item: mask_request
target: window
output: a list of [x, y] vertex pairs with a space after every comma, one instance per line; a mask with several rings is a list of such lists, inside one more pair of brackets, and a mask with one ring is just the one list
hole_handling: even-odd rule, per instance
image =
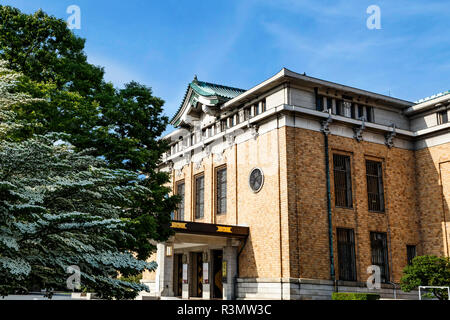
[[443, 124], [448, 123], [448, 115], [447, 110], [436, 113], [438, 114], [437, 115], [437, 124], [439, 125]]
[[350, 157], [336, 154], [333, 156], [334, 172], [335, 200], [335, 205], [341, 207], [345, 207], [352, 208], [352, 187], [351, 178]]
[[369, 122], [374, 122], [374, 111], [373, 107], [366, 107], [367, 119], [365, 119]]
[[343, 229], [337, 228], [338, 253], [339, 273], [339, 280], [350, 281], [356, 281], [356, 270], [355, 247], [354, 233], [353, 229]]
[[323, 111], [324, 103], [324, 97], [320, 95], [317, 95], [316, 97], [317, 101], [316, 106], [317, 111]]
[[227, 120], [221, 120], [221, 132], [224, 132], [227, 128]]
[[336, 100], [336, 114], [342, 116], [344, 115], [343, 107], [342, 106], [342, 101]]
[[383, 189], [382, 168], [382, 163], [380, 162], [366, 160], [366, 165], [367, 185], [368, 199], [368, 207], [370, 211], [384, 212], [384, 193]]
[[263, 99], [261, 102], [262, 112], [265, 112], [266, 110], [266, 99]]
[[412, 260], [416, 257], [417, 253], [416, 250], [416, 246], [414, 245], [407, 245], [407, 261], [408, 265], [410, 265], [412, 264]]
[[351, 117], [352, 119], [356, 119], [356, 106], [357, 105], [353, 104], [351, 106]]
[[387, 238], [386, 233], [371, 232], [370, 234], [372, 254], [372, 264], [380, 267], [381, 277], [381, 282], [385, 283], [389, 282], [389, 268], [388, 257]]
[[181, 198], [180, 202], [178, 206], [177, 215], [177, 219], [181, 221], [184, 221], [185, 219], [184, 215], [185, 211], [185, 183], [183, 182], [181, 182], [177, 184], [177, 195]]
[[216, 171], [216, 179], [217, 187], [216, 191], [217, 209], [217, 214], [225, 214], [226, 212], [227, 198], [227, 169], [225, 168], [221, 168]]
[[362, 105], [358, 105], [358, 116], [357, 114], [358, 119], [360, 119], [364, 117], [364, 107]]
[[258, 103], [253, 106], [255, 111], [255, 116], [256, 116], [260, 114], [259, 105]]
[[195, 200], [196, 198], [195, 207], [195, 219], [199, 219], [204, 217], [204, 177], [203, 175], [196, 177], [195, 184]]
[[341, 104], [343, 109], [343, 113], [342, 115], [346, 117], [351, 117], [352, 112], [351, 114], [352, 103], [347, 101], [343, 101]]
[[332, 110], [333, 106], [333, 100], [332, 98], [328, 98], [326, 99], [327, 103], [327, 110]]

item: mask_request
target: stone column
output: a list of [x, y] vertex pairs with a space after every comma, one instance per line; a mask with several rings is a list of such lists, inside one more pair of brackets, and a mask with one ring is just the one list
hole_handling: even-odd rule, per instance
[[205, 279], [205, 277], [203, 277], [203, 291], [202, 298], [207, 300], [211, 299], [212, 295], [212, 287], [213, 279], [211, 279], [211, 267], [210, 258], [211, 254], [210, 250], [207, 250], [203, 252], [203, 265], [204, 275], [205, 273], [205, 265], [208, 269], [208, 273], [207, 271], [208, 279]]
[[182, 263], [183, 264], [182, 269], [183, 271], [182, 276], [184, 276], [185, 269], [187, 266], [187, 273], [188, 279], [186, 283], [185, 282], [183, 278], [182, 289], [182, 299], [189, 299], [190, 294], [189, 287], [189, 283], [192, 278], [192, 271], [190, 267], [190, 264], [191, 256], [188, 252], [183, 254]]
[[174, 296], [173, 287], [173, 273], [174, 261], [173, 248], [170, 256], [167, 256], [167, 247], [173, 245], [170, 243], [161, 243], [157, 245], [157, 261], [158, 267], [157, 269], [155, 282], [156, 288], [156, 292], [158, 296]]
[[223, 250], [223, 260], [227, 265], [227, 273], [226, 282], [223, 283], [223, 300], [231, 300], [235, 299], [235, 284], [237, 273], [237, 247], [233, 247], [230, 242]]

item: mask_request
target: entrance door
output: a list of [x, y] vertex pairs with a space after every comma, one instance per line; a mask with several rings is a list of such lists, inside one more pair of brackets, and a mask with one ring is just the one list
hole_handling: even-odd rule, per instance
[[215, 250], [212, 252], [213, 258], [213, 298], [220, 299], [224, 298], [223, 297], [223, 292], [222, 271], [222, 266], [223, 254], [222, 250]]
[[192, 297], [201, 298], [203, 295], [203, 262], [202, 253], [195, 252], [191, 254], [193, 259], [192, 268], [192, 280], [191, 295]]

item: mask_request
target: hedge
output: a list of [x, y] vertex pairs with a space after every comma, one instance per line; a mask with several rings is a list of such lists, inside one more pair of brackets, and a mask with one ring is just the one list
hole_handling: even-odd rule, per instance
[[332, 300], [377, 300], [381, 299], [379, 294], [367, 293], [349, 293], [339, 292], [336, 292], [332, 293]]

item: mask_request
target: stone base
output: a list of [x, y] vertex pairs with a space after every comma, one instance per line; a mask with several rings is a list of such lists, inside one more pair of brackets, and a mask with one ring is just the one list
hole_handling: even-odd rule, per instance
[[[268, 299], [277, 300], [331, 300], [332, 292], [371, 293], [375, 293], [380, 294], [381, 298], [386, 299], [394, 299], [394, 286], [389, 284], [382, 284], [381, 289], [375, 289], [371, 290], [366, 287], [366, 283], [337, 281], [336, 289], [333, 281], [328, 280], [310, 279], [283, 279], [237, 278], [237, 300], [253, 299], [258, 300]], [[418, 291], [413, 291], [408, 293], [401, 291], [397, 286], [395, 295], [397, 299], [403, 299], [418, 300]]]

